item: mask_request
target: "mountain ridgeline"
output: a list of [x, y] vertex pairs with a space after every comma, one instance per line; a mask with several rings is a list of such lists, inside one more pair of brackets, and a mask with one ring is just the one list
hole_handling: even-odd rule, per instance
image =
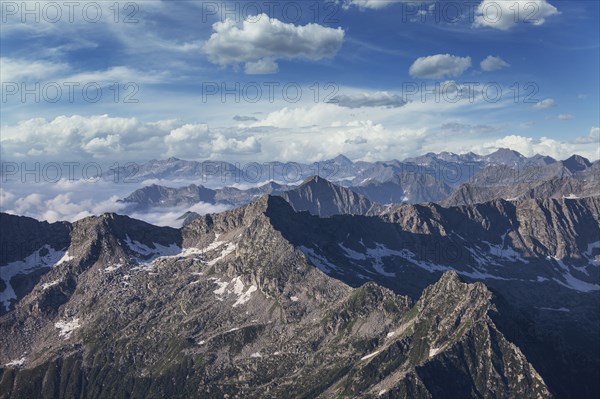
[[[256, 187], [242, 188], [237, 180], [235, 186], [226, 186], [227, 176], [221, 176], [225, 181], [216, 182], [199, 173], [202, 167], [192, 162], [178, 160], [154, 161], [142, 177], [172, 177], [189, 179], [194, 182], [187, 186], [175, 188], [153, 185], [137, 189], [120, 202], [127, 205], [123, 212], [148, 212], [155, 208], [188, 208], [199, 203], [216, 204], [231, 208], [245, 205], [265, 194], [283, 196], [298, 210], [307, 210], [314, 214], [325, 216], [348, 213], [353, 214], [375, 212], [382, 206], [411, 203], [436, 202], [445, 206], [468, 205], [501, 199], [508, 200], [555, 198], [580, 198], [600, 195], [600, 161], [593, 162], [576, 155], [562, 161], [557, 161], [550, 157], [538, 155], [528, 158], [512, 150], [502, 149], [485, 157], [471, 153], [459, 155], [450, 153], [430, 154], [402, 161], [374, 162], [353, 162], [343, 156], [337, 157], [318, 166], [300, 165], [295, 166], [301, 173], [291, 178], [283, 173], [281, 164], [268, 165], [274, 172], [267, 175], [271, 180], [259, 182]], [[313, 201], [310, 191], [321, 190], [326, 198], [319, 198]], [[221, 186], [213, 189], [196, 184], [200, 180]], [[317, 200], [324, 200], [333, 206], [326, 209]], [[316, 171], [323, 172], [317, 175], [305, 175], [301, 172], [313, 173]], [[219, 168], [230, 171], [226, 163]], [[242, 176], [242, 172], [238, 170], [236, 176]], [[277, 183], [272, 179], [277, 179], [284, 184]]]
[[72, 397], [104, 398], [108, 397], [405, 398], [506, 398], [525, 397], [590, 398], [599, 395], [599, 339], [600, 197], [581, 198], [496, 200], [474, 205], [443, 207], [434, 203], [385, 206], [321, 178], [313, 178], [279, 196], [262, 195], [244, 206], [217, 214], [197, 215], [179, 229], [154, 226], [125, 216], [109, 214], [53, 224], [6, 214], [1, 214], [2, 247], [23, 248], [3, 257], [0, 284], [0, 393], [1, 398]]

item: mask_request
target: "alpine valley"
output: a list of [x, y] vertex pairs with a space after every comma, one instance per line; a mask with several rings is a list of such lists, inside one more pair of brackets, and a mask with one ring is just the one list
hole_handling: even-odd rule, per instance
[[[540, 156], [528, 158], [508, 149], [488, 155], [440, 153], [400, 161], [354, 162], [342, 156], [291, 183], [280, 173], [250, 187], [204, 185], [202, 163], [175, 159], [148, 162], [138, 170], [143, 179], [186, 180], [189, 184], [177, 187], [154, 185], [140, 187], [121, 200], [127, 213], [174, 207], [183, 210], [178, 228], [156, 226], [123, 214], [107, 213], [70, 222], [48, 222], [6, 213], [0, 213], [0, 398], [574, 398], [600, 397], [600, 164], [575, 155], [562, 161]], [[200, 202], [225, 205], [228, 210], [211, 215], [184, 210]]]

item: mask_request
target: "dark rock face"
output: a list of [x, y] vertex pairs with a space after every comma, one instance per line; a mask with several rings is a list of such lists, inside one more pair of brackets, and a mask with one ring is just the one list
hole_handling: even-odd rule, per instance
[[4, 314], [16, 302], [24, 297], [39, 281], [42, 275], [48, 271], [54, 264], [60, 261], [71, 242], [70, 235], [73, 226], [66, 222], [49, 223], [41, 222], [31, 218], [0, 213], [0, 315]]
[[600, 163], [591, 163], [585, 158], [575, 155], [565, 161], [538, 164], [530, 163], [516, 167], [504, 165], [495, 165], [486, 167], [469, 182], [462, 185], [441, 202], [444, 206], [450, 206], [480, 203], [500, 199], [514, 200], [532, 198], [580, 198], [600, 195]]
[[384, 182], [373, 182], [360, 186], [350, 188], [354, 191], [364, 195], [372, 201], [384, 204], [399, 203], [407, 202], [411, 203], [428, 202], [436, 202], [446, 197], [452, 192], [452, 188], [443, 180], [429, 174], [419, 173], [410, 173], [404, 172], [393, 176], [391, 179]]
[[157, 227], [123, 216], [107, 214], [65, 225], [69, 244], [62, 261], [54, 266], [0, 318], [0, 397], [22, 398], [43, 397], [280, 397], [435, 398], [593, 397], [599, 392], [598, 377], [598, 260], [600, 248], [600, 198], [497, 201], [477, 205], [446, 208], [433, 204], [395, 206], [369, 217], [373, 205], [357, 194], [314, 178], [288, 199], [266, 195], [243, 207], [190, 220], [182, 229]]
[[311, 214], [326, 217], [342, 214], [357, 215], [363, 215], [367, 214], [373, 205], [367, 198], [349, 189], [331, 183], [324, 179], [317, 176], [312, 176], [296, 189], [282, 193], [281, 197], [287, 201], [295, 211], [307, 211]]

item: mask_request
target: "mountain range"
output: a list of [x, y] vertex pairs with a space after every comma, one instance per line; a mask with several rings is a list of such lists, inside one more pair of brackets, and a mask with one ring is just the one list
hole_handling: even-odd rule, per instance
[[[179, 188], [172, 188], [153, 184], [136, 190], [120, 201], [128, 206], [123, 212], [149, 212], [152, 208], [190, 207], [198, 203], [218, 204], [228, 207], [240, 207], [265, 194], [284, 196], [296, 210], [308, 210], [321, 216], [348, 213], [340, 204], [339, 194], [343, 192], [346, 199], [353, 198], [362, 204], [350, 212], [356, 214], [358, 209], [364, 214], [371, 209], [373, 204], [384, 205], [411, 203], [436, 202], [446, 206], [476, 204], [500, 199], [511, 200], [531, 198], [580, 198], [600, 195], [600, 161], [593, 162], [576, 155], [560, 162], [546, 156], [536, 156], [527, 158], [512, 150], [499, 150], [493, 154], [483, 157], [471, 153], [460, 155], [447, 153], [431, 154], [403, 161], [379, 162], [353, 162], [342, 156], [324, 162], [330, 167], [298, 166], [299, 170], [337, 170], [330, 179], [321, 175], [307, 176], [302, 180], [292, 182], [279, 175], [288, 184], [280, 184], [270, 180], [256, 187], [244, 188], [229, 186], [213, 189], [195, 183]], [[327, 182], [329, 195], [338, 196], [338, 209], [324, 212], [306, 204], [302, 205], [298, 202], [315, 189], [313, 181], [315, 176]], [[169, 168], [152, 176], [180, 176], [185, 170], [189, 178], [199, 166], [185, 168], [180, 165], [176, 173]], [[167, 161], [186, 165], [188, 161]]]
[[[363, 215], [368, 203], [338, 191], [336, 208], [321, 196], [328, 182], [315, 178], [306, 183], [319, 185], [292, 197], [262, 196], [249, 204], [223, 213], [199, 216], [180, 229], [154, 226], [125, 216], [110, 214], [51, 224], [8, 214], [1, 214], [2, 244], [7, 250], [1, 267], [3, 314], [0, 318], [0, 397], [236, 397], [358, 397], [364, 398], [547, 397], [574, 398], [594, 397], [599, 391], [598, 328], [600, 245], [600, 198], [499, 200], [481, 204], [446, 208], [433, 203], [390, 207], [373, 215]], [[315, 207], [313, 214], [323, 210], [348, 213], [323, 217], [294, 209], [293, 202]]]

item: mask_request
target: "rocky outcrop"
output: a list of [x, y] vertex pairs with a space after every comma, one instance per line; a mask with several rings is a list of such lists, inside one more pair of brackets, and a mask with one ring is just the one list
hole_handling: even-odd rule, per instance
[[342, 214], [357, 215], [363, 215], [367, 214], [373, 205], [367, 198], [349, 189], [331, 183], [324, 179], [317, 176], [313, 176], [308, 179], [296, 189], [284, 192], [280, 195], [297, 211], [307, 211], [311, 214], [326, 217]]

